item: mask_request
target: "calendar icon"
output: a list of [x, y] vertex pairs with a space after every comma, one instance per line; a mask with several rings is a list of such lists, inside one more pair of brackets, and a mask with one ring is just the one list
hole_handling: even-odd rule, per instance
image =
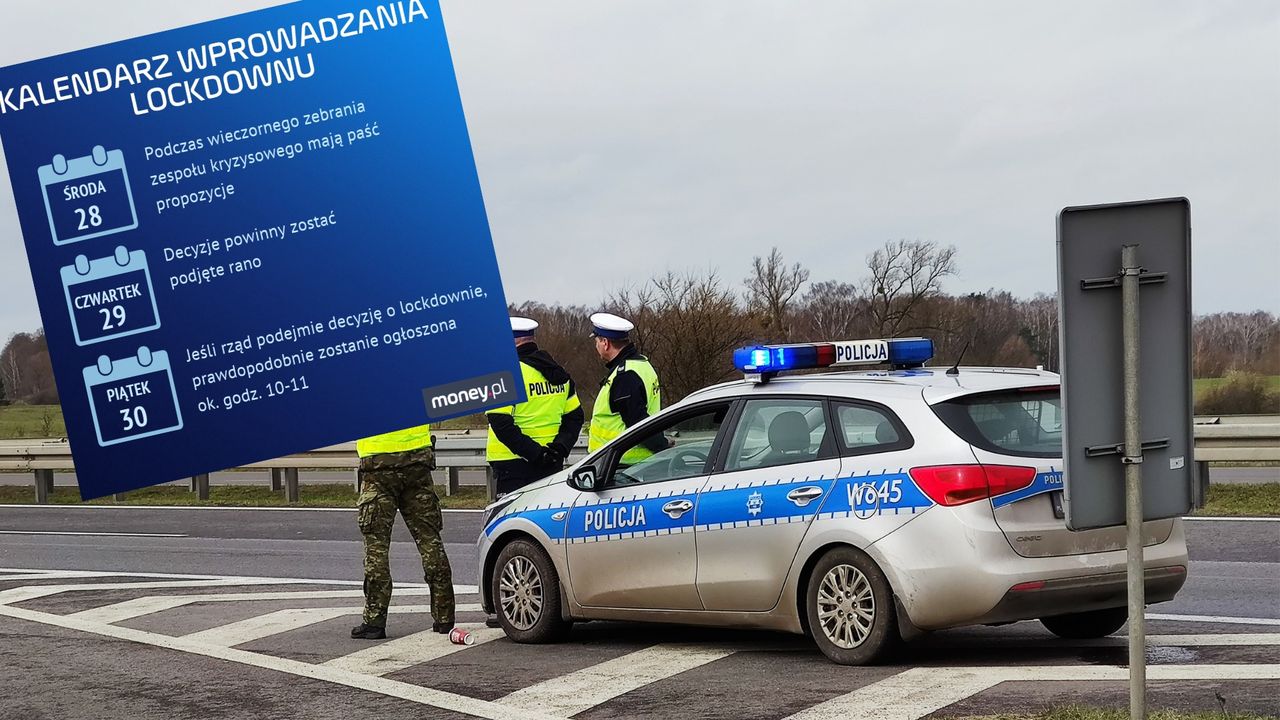
[[69, 159], [57, 154], [50, 165], [41, 166], [37, 171], [43, 189], [46, 209], [54, 243], [58, 245], [65, 245], [134, 229], [139, 226], [122, 150], [108, 150], [99, 145], [87, 156]]
[[165, 351], [151, 351], [144, 346], [139, 348], [135, 356], [113, 361], [106, 355], [100, 356], [96, 365], [84, 369], [83, 373], [99, 445], [105, 447], [183, 429], [183, 422], [168, 356]]
[[76, 257], [75, 264], [61, 268], [61, 277], [77, 345], [84, 346], [112, 339], [125, 337], [160, 328], [160, 323], [146, 257], [143, 251], [130, 252], [120, 245], [110, 257], [91, 260], [82, 254]]

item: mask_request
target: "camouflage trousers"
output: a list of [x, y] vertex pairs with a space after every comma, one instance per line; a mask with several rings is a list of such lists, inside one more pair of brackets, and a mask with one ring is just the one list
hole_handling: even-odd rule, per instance
[[451, 569], [441, 537], [442, 517], [438, 499], [432, 487], [430, 471], [434, 464], [434, 453], [429, 447], [405, 452], [378, 454], [360, 459], [359, 474], [362, 490], [358, 500], [358, 524], [364, 540], [364, 585], [365, 604], [363, 623], [384, 627], [393, 587], [389, 562], [389, 553], [393, 527], [397, 511], [401, 513], [421, 555], [425, 581], [429, 584], [432, 615], [437, 623], [452, 623], [456, 614]]

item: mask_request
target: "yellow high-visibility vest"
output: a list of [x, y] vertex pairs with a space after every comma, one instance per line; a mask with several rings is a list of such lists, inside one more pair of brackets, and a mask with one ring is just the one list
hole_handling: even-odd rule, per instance
[[[610, 403], [610, 391], [613, 382], [620, 372], [627, 370], [636, 372], [644, 384], [648, 414], [652, 416], [661, 410], [660, 386], [656, 372], [648, 359], [627, 359], [610, 374], [596, 398], [589, 433], [589, 452], [593, 452], [620, 435], [627, 428], [620, 415], [612, 410]], [[629, 464], [634, 464], [652, 455], [654, 453], [641, 445], [627, 451], [620, 461]]]
[[[553, 384], [538, 370], [523, 362], [520, 363], [527, 400], [520, 404], [487, 411], [488, 414], [503, 414], [512, 415], [516, 426], [528, 437], [545, 447], [557, 436], [563, 415], [580, 408], [580, 401], [568, 382], [558, 385]], [[490, 427], [486, 449], [486, 460], [490, 462], [520, 459], [518, 455], [501, 442]]]
[[422, 425], [358, 440], [357, 444], [357, 452], [360, 457], [365, 457], [376, 454], [405, 452], [429, 446], [431, 445], [430, 424]]

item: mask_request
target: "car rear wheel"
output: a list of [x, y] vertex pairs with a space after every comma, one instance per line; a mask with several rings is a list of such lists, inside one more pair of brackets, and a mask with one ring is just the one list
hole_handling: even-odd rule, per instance
[[562, 619], [559, 581], [553, 564], [541, 547], [527, 540], [516, 540], [505, 546], [500, 553], [494, 567], [492, 582], [494, 603], [499, 621], [506, 635], [516, 642], [533, 644], [556, 642], [563, 639], [571, 628], [571, 623]]
[[818, 562], [809, 577], [805, 602], [809, 630], [820, 650], [831, 660], [841, 665], [861, 665], [870, 664], [884, 657], [900, 640], [897, 630], [892, 591], [883, 573], [865, 553], [850, 547], [830, 549]]
[[1043, 618], [1039, 621], [1051, 632], [1060, 637], [1068, 639], [1088, 639], [1104, 637], [1118, 631], [1127, 622], [1127, 608], [1110, 608], [1100, 610]]

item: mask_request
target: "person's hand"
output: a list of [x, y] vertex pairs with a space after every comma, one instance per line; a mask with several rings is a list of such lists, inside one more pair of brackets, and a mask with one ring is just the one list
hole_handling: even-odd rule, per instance
[[563, 463], [555, 451], [548, 447], [542, 450], [537, 460], [537, 464], [541, 466], [555, 466]]
[[567, 448], [561, 443], [554, 441], [548, 445], [548, 449], [552, 451], [556, 456], [559, 462], [563, 463], [566, 460], [570, 453], [569, 449]]

